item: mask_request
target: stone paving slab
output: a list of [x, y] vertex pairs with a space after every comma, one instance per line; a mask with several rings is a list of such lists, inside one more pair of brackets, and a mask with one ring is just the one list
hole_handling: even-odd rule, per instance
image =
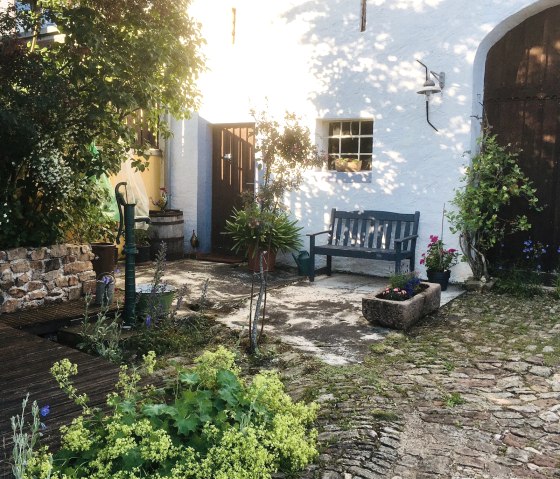
[[[308, 353], [313, 353], [329, 364], [347, 364], [361, 361], [372, 343], [382, 340], [389, 330], [378, 326], [373, 326], [364, 319], [361, 312], [362, 297], [386, 286], [388, 279], [376, 277], [335, 272], [331, 277], [319, 275], [312, 284], [305, 277], [297, 276], [294, 269], [280, 269], [268, 275], [267, 316], [266, 333]], [[187, 284], [190, 296], [194, 300], [199, 297], [202, 286], [208, 278], [208, 299], [217, 310], [228, 311], [227, 315], [220, 315], [218, 319], [230, 327], [237, 329], [247, 328], [248, 323], [252, 276], [245, 266], [206, 262], [185, 259], [168, 263], [165, 278], [169, 283], [177, 285]], [[464, 292], [461, 287], [451, 285], [446, 292], [442, 292], [442, 306]], [[153, 269], [152, 265], [138, 266], [137, 283], [150, 281]]]
[[[267, 320], [265, 328], [268, 334], [282, 339], [282, 341], [306, 352], [316, 355], [329, 364], [345, 364], [361, 362], [372, 344], [381, 340], [389, 333], [389, 329], [370, 324], [362, 315], [362, 297], [385, 287], [388, 279], [348, 274], [336, 274], [330, 277], [320, 275], [313, 283], [307, 282], [287, 285], [269, 292], [267, 299]], [[248, 303], [243, 307], [222, 319], [228, 326], [236, 328], [246, 327], [249, 310]], [[451, 286], [442, 295], [443, 305], [463, 293], [459, 286]]]

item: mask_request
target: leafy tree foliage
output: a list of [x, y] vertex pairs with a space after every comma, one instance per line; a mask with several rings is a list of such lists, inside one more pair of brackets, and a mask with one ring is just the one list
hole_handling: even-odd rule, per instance
[[[140, 151], [150, 145], [137, 143], [133, 128], [125, 123], [127, 116], [141, 109], [147, 112], [146, 122], [151, 129], [157, 125], [161, 134], [169, 134], [163, 116], [167, 112], [179, 118], [188, 117], [188, 111], [196, 107], [199, 94], [196, 85], [197, 76], [204, 66], [199, 49], [202, 42], [198, 26], [188, 14], [189, 0], [33, 0], [0, 13], [0, 207], [0, 246], [48, 244], [60, 240], [81, 215], [79, 205], [99, 206], [103, 201], [103, 193], [92, 179], [104, 173], [117, 172], [130, 147]], [[45, 21], [55, 23], [60, 33], [48, 46], [40, 41], [40, 30]], [[138, 160], [137, 167], [144, 168], [144, 160]], [[28, 36], [17, 35], [18, 31], [30, 32]]]
[[479, 140], [480, 152], [472, 158], [472, 162], [466, 169], [463, 180], [465, 184], [463, 188], [457, 190], [453, 202], [457, 209], [447, 214], [452, 226], [452, 232], [460, 232], [460, 243], [465, 259], [468, 263], [476, 279], [488, 278], [488, 252], [508, 235], [515, 232], [529, 230], [531, 226], [525, 215], [507, 216], [506, 208], [514, 198], [523, 201], [529, 209], [539, 210], [536, 190], [517, 164], [517, 155], [498, 143], [496, 136], [486, 129]]

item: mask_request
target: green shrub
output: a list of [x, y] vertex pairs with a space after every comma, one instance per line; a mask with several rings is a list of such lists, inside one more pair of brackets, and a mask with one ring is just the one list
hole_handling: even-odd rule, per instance
[[544, 294], [542, 286], [541, 276], [536, 272], [524, 270], [507, 270], [500, 273], [494, 288], [495, 292], [499, 294], [507, 294], [519, 298], [524, 298], [528, 299], [536, 296], [540, 296]]
[[[53, 366], [53, 373], [63, 389], [84, 408], [84, 413], [62, 429], [62, 447], [52, 457], [52, 478], [127, 479], [139, 478], [224, 479], [267, 479], [277, 471], [291, 472], [301, 469], [316, 457], [316, 431], [308, 429], [316, 415], [317, 406], [293, 402], [285, 392], [277, 375], [269, 372], [256, 375], [249, 385], [239, 377], [232, 353], [221, 347], [215, 352], [207, 352], [198, 359], [194, 368], [179, 371], [169, 386], [160, 390], [139, 388], [141, 376], [138, 370], [129, 371], [122, 365], [117, 391], [108, 398], [109, 413], [90, 410], [82, 397], [78, 395], [69, 379], [76, 371], [76, 367], [66, 360]], [[31, 477], [44, 479], [51, 457], [44, 450], [36, 454]], [[153, 371], [156, 356], [152, 353], [145, 356], [145, 368], [148, 373]]]
[[496, 135], [492, 134], [485, 128], [479, 140], [480, 150], [472, 159], [471, 164], [466, 167], [463, 179], [464, 186], [456, 191], [452, 203], [457, 210], [447, 212], [452, 232], [460, 234], [460, 242], [464, 260], [469, 264], [475, 278], [489, 277], [488, 253], [507, 236], [518, 231], [528, 231], [531, 227], [526, 214], [517, 214], [511, 217], [505, 214], [513, 200], [518, 206], [517, 211], [522, 207], [526, 211], [540, 211], [536, 190], [519, 166], [516, 153], [511, 152], [508, 147], [504, 147], [499, 144]]
[[300, 232], [302, 228], [297, 226], [297, 220], [291, 220], [286, 212], [278, 209], [274, 210], [262, 209], [258, 203], [250, 202], [242, 209], [234, 210], [232, 217], [226, 221], [225, 233], [230, 234], [234, 242], [232, 249], [236, 252], [247, 252], [251, 247], [254, 254], [260, 249], [270, 249], [275, 252], [287, 252], [301, 248]]
[[[141, 0], [91, 0], [83, 1], [63, 0], [4, 2], [0, 12], [0, 159], [0, 241], [2, 248], [33, 245], [48, 245], [64, 239], [68, 229], [73, 236], [96, 235], [96, 223], [102, 203], [96, 180], [104, 173], [117, 173], [131, 148], [140, 154], [150, 147], [145, 135], [137, 137], [134, 127], [139, 126], [169, 136], [169, 129], [165, 121], [168, 111], [173, 117], [184, 118], [197, 106], [199, 96], [196, 81], [204, 62], [200, 48], [203, 42], [198, 25], [188, 13], [189, 1]], [[45, 22], [55, 24], [58, 30], [57, 40], [45, 47], [38, 38]], [[128, 116], [136, 114], [141, 108], [144, 113], [142, 124], [124, 121]], [[16, 33], [21, 27], [31, 34], [28, 42]], [[146, 161], [140, 159], [133, 162], [141, 169], [145, 169]]]

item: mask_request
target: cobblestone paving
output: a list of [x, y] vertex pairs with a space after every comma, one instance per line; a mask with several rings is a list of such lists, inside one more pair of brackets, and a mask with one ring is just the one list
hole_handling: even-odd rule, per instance
[[404, 479], [447, 478], [560, 478], [560, 302], [551, 296], [525, 300], [491, 294], [479, 295], [472, 293], [454, 301], [407, 335], [395, 333], [373, 347], [371, 353], [362, 365], [336, 367], [301, 361], [294, 352], [283, 356], [288, 383], [296, 396], [317, 400], [323, 404], [319, 423], [321, 455], [318, 464], [311, 467], [301, 476], [306, 479], [368, 479], [381, 478]]

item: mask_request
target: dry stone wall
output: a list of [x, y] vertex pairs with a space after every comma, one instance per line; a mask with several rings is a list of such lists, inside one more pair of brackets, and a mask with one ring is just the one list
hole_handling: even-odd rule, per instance
[[93, 254], [89, 245], [58, 244], [49, 247], [31, 248], [21, 247], [0, 252], [0, 313], [10, 313], [21, 309], [33, 307], [51, 303], [77, 299], [86, 293], [95, 292], [95, 273], [92, 266]]

